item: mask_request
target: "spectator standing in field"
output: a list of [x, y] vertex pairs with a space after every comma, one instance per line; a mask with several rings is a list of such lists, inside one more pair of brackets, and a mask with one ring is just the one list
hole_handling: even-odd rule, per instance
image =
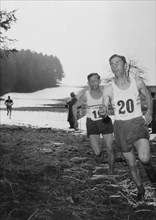
[[153, 92], [151, 92], [151, 94], [153, 102], [153, 107], [152, 120], [151, 124], [152, 132], [152, 133], [156, 133], [156, 104], [155, 93]]
[[7, 101], [6, 99], [4, 103], [6, 106], [7, 114], [11, 120], [12, 109], [13, 101], [10, 97], [9, 95]]
[[[74, 122], [74, 118], [72, 109], [73, 105], [77, 102], [77, 100], [76, 96], [74, 92], [72, 92], [70, 93], [71, 99], [71, 100], [67, 102], [66, 107], [68, 107], [68, 114], [67, 121], [68, 121], [70, 126], [69, 129], [74, 129]], [[78, 130], [78, 125], [75, 129], [76, 130]]]
[[87, 117], [86, 121], [87, 135], [89, 138], [90, 144], [95, 154], [99, 159], [100, 162], [105, 162], [105, 153], [103, 147], [100, 146], [100, 135], [102, 135], [105, 144], [107, 148], [108, 158], [108, 162], [110, 170], [110, 174], [114, 174], [114, 163], [115, 157], [114, 159], [113, 138], [113, 127], [112, 122], [110, 116], [105, 119], [104, 119], [100, 116], [99, 112], [102, 111], [101, 107], [103, 103], [102, 92], [103, 91], [101, 87], [100, 86], [101, 81], [100, 77], [98, 73], [92, 73], [87, 76], [89, 88], [88, 90], [82, 93], [82, 94], [76, 103], [73, 107], [73, 112], [75, 120], [75, 128], [77, 125], [77, 109], [81, 106], [86, 108], [86, 113]]
[[[104, 107], [107, 108], [110, 100], [115, 111], [114, 112], [115, 116], [114, 129], [115, 142], [119, 147], [121, 151], [129, 166], [130, 171], [134, 181], [135, 181], [138, 191], [137, 197], [139, 201], [144, 197], [145, 191], [140, 174], [138, 168], [136, 164], [136, 157], [134, 151], [134, 146], [138, 154], [138, 158], [144, 167], [146, 171], [147, 175], [151, 182], [151, 183], [156, 184], [156, 173], [151, 163], [151, 155], [150, 150], [149, 137], [148, 124], [150, 124], [152, 119], [152, 102], [151, 97], [147, 89], [143, 80], [138, 77], [132, 77], [127, 74], [127, 63], [125, 57], [115, 54], [110, 57], [109, 61], [111, 69], [114, 74], [115, 78], [113, 82], [104, 88], [103, 96], [104, 100]], [[142, 94], [146, 99], [147, 106], [147, 110], [143, 117], [141, 107], [140, 94]], [[107, 116], [107, 111], [103, 115]]]

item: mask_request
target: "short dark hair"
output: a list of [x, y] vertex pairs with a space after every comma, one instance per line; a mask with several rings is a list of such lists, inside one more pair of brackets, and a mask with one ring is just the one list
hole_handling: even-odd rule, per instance
[[76, 97], [75, 93], [73, 92], [71, 92], [70, 95], [72, 98]]
[[112, 55], [109, 59], [109, 64], [113, 58], [117, 57], [121, 59], [124, 63], [125, 65], [126, 61], [126, 58], [123, 56], [116, 54]]
[[87, 76], [88, 82], [89, 80], [92, 76], [97, 76], [98, 78], [99, 79], [100, 79], [100, 75], [97, 73], [91, 73]]
[[151, 92], [152, 99], [153, 98], [155, 97], [155, 92]]

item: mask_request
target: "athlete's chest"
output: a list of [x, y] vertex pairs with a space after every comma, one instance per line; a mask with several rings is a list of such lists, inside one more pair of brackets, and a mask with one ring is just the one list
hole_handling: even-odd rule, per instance
[[14, 101], [10, 100], [6, 100], [6, 102], [10, 104], [11, 103]]

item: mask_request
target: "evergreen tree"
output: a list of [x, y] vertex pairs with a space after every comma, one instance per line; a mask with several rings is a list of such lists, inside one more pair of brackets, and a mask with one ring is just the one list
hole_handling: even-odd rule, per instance
[[7, 59], [4, 59], [1, 66], [2, 71], [1, 84], [1, 95], [8, 92], [32, 92], [46, 88], [55, 87], [57, 86], [57, 83], [61, 81], [64, 76], [63, 71], [63, 69], [60, 61], [58, 58], [51, 55], [49, 56], [30, 51], [31, 50], [22, 50], [14, 54], [10, 54]]

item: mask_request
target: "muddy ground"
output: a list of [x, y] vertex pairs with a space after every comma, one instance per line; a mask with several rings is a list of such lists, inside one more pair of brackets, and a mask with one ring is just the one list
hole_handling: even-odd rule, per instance
[[[95, 157], [89, 144], [88, 138], [84, 135], [74, 132], [44, 128], [21, 127], [1, 125], [0, 132], [0, 151], [1, 155], [0, 170], [0, 219], [3, 220], [141, 220], [152, 220], [156, 219], [156, 208], [155, 189], [150, 183], [142, 166], [138, 163], [139, 168], [142, 172], [142, 176], [146, 190], [145, 200], [139, 204], [136, 198], [136, 188], [134, 183], [131, 179], [127, 166], [116, 148], [116, 156], [117, 160], [115, 166], [115, 175], [109, 175], [107, 163], [102, 163]], [[156, 141], [151, 141], [152, 162], [156, 170]], [[103, 144], [101, 139], [101, 146]]]

